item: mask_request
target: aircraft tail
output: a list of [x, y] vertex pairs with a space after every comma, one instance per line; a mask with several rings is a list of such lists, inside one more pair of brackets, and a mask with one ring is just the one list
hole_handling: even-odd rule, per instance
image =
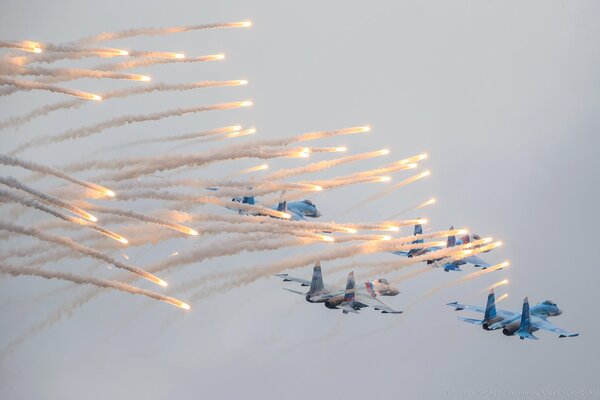
[[495, 290], [491, 289], [488, 295], [487, 301], [484, 318], [485, 322], [490, 320], [496, 316], [495, 297], [494, 291]]
[[354, 273], [353, 271], [348, 274], [348, 275], [345, 293], [344, 298], [344, 302], [349, 303], [353, 303], [355, 299], [355, 282]]
[[287, 202], [285, 199], [286, 189], [282, 190], [280, 197], [280, 200], [277, 207], [277, 211], [284, 212], [288, 211], [287, 210]]
[[[447, 248], [454, 247], [456, 244], [456, 237], [453, 235], [447, 237]], [[448, 229], [450, 230], [454, 230], [454, 226], [452, 226]]]
[[313, 269], [313, 273], [309, 291], [308, 294], [312, 294], [321, 292], [324, 288], [324, 286], [322, 276], [322, 272], [320, 264], [320, 261], [317, 261]]
[[[414, 236], [418, 235], [422, 235], [423, 233], [422, 225], [420, 224], [416, 224], [415, 226], [414, 224], [414, 229], [413, 234]], [[423, 239], [417, 239], [412, 242], [413, 244], [422, 243], [424, 242]], [[419, 218], [420, 220], [420, 217]]]
[[517, 333], [521, 339], [532, 339], [537, 340], [537, 337], [531, 334], [531, 322], [529, 302], [526, 296], [524, 299], [521, 317], [521, 321], [519, 329]]

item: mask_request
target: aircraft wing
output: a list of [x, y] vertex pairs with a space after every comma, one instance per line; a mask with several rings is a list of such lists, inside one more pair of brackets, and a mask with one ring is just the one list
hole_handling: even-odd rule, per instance
[[475, 255], [471, 255], [473, 256], [469, 256], [462, 258], [462, 260], [468, 263], [479, 266], [483, 268], [487, 268], [493, 266], [487, 262], [479, 257]]
[[[456, 311], [464, 310], [468, 310], [483, 313], [485, 313], [485, 307], [470, 305], [463, 304], [456, 302], [447, 303], [448, 306], [454, 307]], [[504, 317], [504, 323], [508, 319], [512, 319], [516, 317], [520, 318], [520, 314], [511, 311], [503, 310], [496, 310], [496, 315]]]
[[402, 311], [397, 311], [388, 306], [376, 298], [370, 295], [361, 293], [357, 293], [356, 295], [359, 302], [371, 307], [384, 313], [388, 313], [397, 314], [404, 312]]
[[299, 210], [293, 209], [288, 209], [287, 211], [291, 216], [291, 220], [294, 221], [307, 221], [307, 220], [304, 216]]
[[558, 333], [560, 338], [567, 337], [574, 337], [579, 335], [579, 333], [575, 333], [567, 331], [557, 327], [545, 319], [540, 317], [531, 317], [531, 323], [533, 327], [555, 333]]
[[287, 274], [275, 274], [276, 277], [282, 278], [284, 282], [286, 282], [290, 281], [299, 283], [303, 286], [310, 286], [311, 282], [312, 281], [300, 278], [292, 277]]

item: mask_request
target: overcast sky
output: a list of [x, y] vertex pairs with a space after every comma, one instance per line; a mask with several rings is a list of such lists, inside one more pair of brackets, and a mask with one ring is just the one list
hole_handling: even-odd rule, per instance
[[[114, 147], [149, 136], [185, 133], [235, 123], [256, 127], [260, 138], [283, 137], [309, 131], [370, 124], [374, 130], [367, 136], [346, 137], [317, 142], [324, 145], [347, 145], [352, 153], [389, 148], [388, 158], [352, 164], [309, 177], [320, 178], [351, 173], [425, 151], [431, 156], [420, 168], [431, 170], [432, 176], [346, 214], [341, 212], [381, 188], [375, 185], [353, 186], [312, 197], [323, 213], [322, 221], [378, 221], [434, 196], [437, 206], [404, 217], [427, 217], [433, 230], [455, 225], [504, 241], [504, 247], [484, 256], [492, 263], [510, 260], [512, 268], [444, 289], [423, 300], [426, 291], [472, 271], [468, 265], [461, 274], [434, 270], [399, 284], [401, 295], [383, 300], [390, 306], [407, 311], [401, 315], [385, 315], [366, 309], [359, 315], [343, 315], [280, 289], [289, 286], [272, 277], [196, 303], [188, 314], [142, 297], [108, 292], [36, 333], [30, 329], [89, 289], [31, 278], [0, 279], [0, 346], [26, 335], [26, 340], [0, 361], [0, 397], [8, 399], [203, 398], [366, 398], [370, 397], [440, 399], [496, 392], [496, 398], [528, 398], [544, 390], [591, 390], [600, 396], [595, 363], [600, 356], [596, 311], [599, 183], [600, 71], [600, 4], [592, 1], [425, 1], [399, 2], [315, 1], [293, 2], [103, 1], [23, 1], [0, 4], [0, 39], [63, 42], [105, 31], [252, 19], [253, 29], [233, 29], [133, 38], [102, 45], [141, 50], [181, 51], [190, 56], [225, 53], [224, 62], [168, 65], [135, 69], [159, 82], [186, 82], [209, 79], [249, 79], [248, 87], [207, 89], [178, 93], [159, 93], [108, 101], [40, 118], [19, 129], [0, 132], [2, 153], [32, 138], [57, 133], [117, 116], [229, 101], [253, 99], [252, 109], [200, 114], [109, 130], [89, 139], [45, 146], [23, 153], [22, 157], [59, 167], [80, 159], [159, 155], [166, 146]], [[518, 310], [525, 295], [534, 303], [551, 298], [566, 312], [552, 321], [560, 327], [581, 333], [580, 338], [558, 339], [553, 333], [539, 332], [540, 341], [522, 341], [460, 322], [447, 301], [484, 305], [486, 286], [506, 277], [511, 282], [497, 292], [510, 294], [498, 307]], [[243, 254], [182, 267], [166, 277], [178, 284], [207, 272], [269, 264], [286, 257], [327, 248], [323, 246]], [[24, 92], [0, 98], [0, 119], [25, 113], [37, 106], [66, 99], [58, 94]], [[175, 252], [191, 251], [198, 244], [191, 240], [174, 240], [131, 250], [131, 261], [142, 267]], [[115, 273], [92, 261], [75, 259], [48, 264], [48, 268], [111, 277]], [[261, 162], [245, 160], [182, 173], [181, 177], [218, 177]], [[132, 84], [128, 82], [79, 80], [63, 85], [99, 93]], [[31, 211], [23, 215], [3, 206], [2, 219], [30, 223], [47, 216]], [[147, 212], [165, 205], [147, 201], [115, 205]], [[323, 262], [324, 281], [338, 284], [345, 273], [328, 273], [328, 269], [342, 262]], [[217, 143], [178, 150], [185, 152], [201, 152], [224, 145]], [[301, 165], [304, 160], [276, 160], [271, 168]], [[21, 239], [0, 242], [2, 249], [32, 242]], [[66, 66], [94, 66], [97, 59], [59, 64]], [[36, 181], [39, 188], [53, 188], [59, 181]], [[395, 256], [384, 254], [358, 260], [392, 260]], [[311, 267], [292, 272], [309, 279]], [[356, 270], [359, 279], [371, 278], [366, 270]], [[394, 175], [395, 182], [410, 176], [402, 172]], [[25, 176], [22, 171], [7, 169], [13, 176]], [[217, 238], [199, 237], [202, 244]], [[387, 277], [398, 280], [402, 272]]]

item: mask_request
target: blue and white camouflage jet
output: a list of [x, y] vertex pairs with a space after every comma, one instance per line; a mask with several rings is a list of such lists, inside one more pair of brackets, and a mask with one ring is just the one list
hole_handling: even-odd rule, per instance
[[383, 278], [370, 281], [364, 283], [364, 287], [356, 288], [355, 284], [354, 273], [350, 272], [347, 279], [346, 289], [334, 289], [324, 285], [322, 277], [320, 262], [316, 262], [313, 271], [312, 281], [310, 281], [300, 278], [292, 277], [287, 274], [276, 274], [277, 277], [282, 278], [284, 282], [296, 282], [309, 287], [308, 293], [285, 288], [283, 289], [297, 294], [305, 296], [306, 301], [313, 303], [323, 303], [327, 308], [334, 309], [341, 309], [344, 314], [353, 313], [358, 313], [362, 308], [371, 307], [384, 313], [388, 313], [399, 314], [403, 311], [396, 311], [377, 299], [378, 296], [395, 296], [400, 293], [396, 288], [390, 285], [387, 280]]
[[579, 336], [579, 333], [573, 333], [557, 327], [548, 321], [546, 318], [561, 315], [562, 312], [553, 301], [547, 300], [541, 302], [531, 307], [527, 297], [525, 297], [521, 313], [504, 310], [497, 310], [495, 306], [495, 297], [493, 289], [488, 293], [487, 303], [485, 307], [461, 304], [456, 302], [446, 304], [453, 307], [458, 311], [465, 309], [485, 314], [482, 320], [476, 319], [459, 317], [462, 321], [476, 325], [480, 325], [486, 330], [493, 330], [502, 329], [504, 335], [511, 336], [515, 335], [522, 339], [539, 339], [532, 334], [540, 329], [559, 334], [559, 338]]
[[[493, 265], [475, 255], [470, 255], [458, 260], [447, 262], [440, 266], [447, 272], [450, 271], [461, 271], [460, 266], [468, 263], [481, 268], [485, 269]], [[440, 250], [443, 248], [439, 246], [429, 246], [431, 247], [417, 249], [413, 249], [407, 252], [405, 251], [396, 251], [391, 253], [396, 255], [405, 256], [410, 258], [428, 253], [434, 251]], [[467, 234], [457, 239], [454, 235], [447, 237], [447, 241], [446, 248], [448, 248], [469, 243], [473, 240], [477, 240], [482, 239], [477, 235], [471, 236]], [[422, 224], [416, 224], [414, 227], [413, 235], [419, 235], [423, 234]], [[412, 242], [413, 244], [424, 243], [423, 239], [419, 238]], [[427, 264], [437, 264], [439, 260], [427, 260]], [[451, 225], [450, 230], [455, 229]], [[474, 248], [481, 247], [479, 246], [474, 246]]]
[[[310, 218], [318, 218], [322, 216], [321, 212], [320, 212], [312, 201], [307, 199], [299, 201], [290, 202], [288, 203], [285, 199], [285, 190], [283, 190], [281, 194], [280, 200], [277, 206], [271, 207], [271, 209], [284, 213], [290, 214], [290, 220], [296, 221], [301, 220], [305, 221], [307, 217]], [[233, 202], [238, 202], [244, 204], [254, 205], [255, 201], [254, 196], [246, 196], [244, 197], [237, 197], [232, 199]], [[244, 210], [239, 210], [239, 214], [248, 214]], [[262, 215], [260, 214], [251, 214], [254, 215]], [[277, 218], [270, 215], [270, 217]]]

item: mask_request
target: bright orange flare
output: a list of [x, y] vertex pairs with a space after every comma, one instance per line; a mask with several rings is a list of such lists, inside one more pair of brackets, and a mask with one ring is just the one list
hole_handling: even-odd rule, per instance
[[494, 289], [500, 286], [505, 285], [509, 283], [508, 279], [504, 279], [504, 280], [499, 281], [487, 287], [486, 290], [487, 291]]
[[132, 80], [142, 81], [147, 82], [147, 81], [151, 81], [151, 77], [146, 75], [144, 75], [132, 74]]
[[336, 230], [337, 229], [347, 232], [346, 233], [356, 234], [357, 232], [357, 230], [356, 229], [342, 226], [336, 226]]
[[256, 129], [255, 128], [251, 128], [249, 129], [243, 130], [239, 130], [239, 129], [232, 132], [227, 133], [225, 136], [228, 138], [235, 138], [250, 135], [256, 133]]
[[287, 219], [291, 219], [291, 214], [285, 212], [273, 211], [274, 215], [280, 218]]
[[392, 238], [391, 236], [387, 235], [382, 235], [380, 238], [380, 240], [387, 241], [391, 240]]
[[391, 177], [389, 176], [380, 176], [382, 177], [377, 177], [377, 182], [387, 182], [391, 181]]
[[495, 300], [496, 302], [497, 303], [505, 299], [509, 296], [508, 293], [504, 293]]
[[88, 220], [93, 222], [97, 222], [98, 220], [98, 218], [93, 215], [82, 210], [81, 215], [84, 218]]
[[240, 171], [237, 173], [242, 174], [243, 174], [255, 172], [265, 170], [269, 168], [268, 164], [264, 164], [248, 168]]
[[166, 287], [168, 286], [168, 283], [165, 281], [159, 278], [158, 278], [156, 282], [158, 284], [161, 286]]
[[346, 152], [348, 150], [347, 147], [343, 146], [339, 147], [337, 147], [335, 148], [335, 152]]
[[385, 226], [385, 230], [390, 231], [396, 232], [400, 231], [400, 228], [398, 226], [388, 225], [389, 226]]
[[181, 308], [186, 310], [190, 310], [190, 305], [184, 302], [180, 301], [176, 304], [175, 305]]
[[75, 91], [73, 92], [76, 97], [78, 97], [87, 100], [101, 101], [102, 99], [102, 97], [96, 94], [85, 92], [79, 91]]
[[323, 235], [320, 236], [321, 240], [328, 242], [334, 242], [335, 240], [335, 238], [331, 236]]
[[252, 26], [252, 22], [248, 20], [247, 21], [235, 22], [227, 23], [227, 26], [231, 28], [248, 28]]

